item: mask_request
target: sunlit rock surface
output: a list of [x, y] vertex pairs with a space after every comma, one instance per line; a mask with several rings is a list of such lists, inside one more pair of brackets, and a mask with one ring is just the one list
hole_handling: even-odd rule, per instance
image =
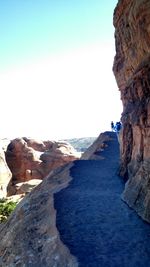
[[[7, 163], [12, 173], [12, 179], [9, 184], [8, 191], [8, 195], [12, 195], [21, 193], [19, 185], [23, 188], [22, 184], [30, 180], [37, 180], [37, 183], [47, 176], [49, 172], [59, 167], [64, 165], [69, 162], [79, 159], [80, 153], [76, 152], [73, 147], [69, 144], [64, 142], [54, 141], [45, 141], [37, 140], [26, 138], [17, 138], [12, 140], [8, 146], [6, 153], [6, 157]], [[25, 190], [25, 185], [24, 188]]]
[[116, 40], [116, 53], [113, 70], [121, 93], [121, 97], [123, 105], [123, 112], [122, 117], [123, 127], [121, 135], [121, 159], [122, 161], [120, 170], [120, 174], [128, 179], [123, 195], [123, 199], [133, 208], [137, 211], [140, 216], [147, 221], [150, 222], [150, 0], [120, 0], [114, 13], [115, 38]]
[[6, 162], [5, 155], [5, 146], [2, 140], [0, 142], [0, 198], [5, 198], [7, 195], [7, 187], [9, 183], [12, 176], [10, 169], [9, 170], [8, 166]]
[[[56, 227], [56, 212], [54, 208], [53, 194], [66, 187], [71, 180], [70, 171], [75, 163], [71, 162], [52, 171], [50, 173], [47, 177], [27, 195], [23, 199], [17, 206], [16, 210], [12, 213], [7, 222], [0, 227], [0, 238], [1, 242], [0, 251], [0, 266], [5, 267], [14, 267], [18, 266], [23, 267], [72, 267], [77, 267], [78, 265], [77, 259], [71, 255], [67, 247], [60, 241], [59, 234]], [[83, 155], [83, 159], [102, 159], [102, 157], [98, 156], [99, 151], [104, 149], [105, 141], [107, 141], [111, 138], [105, 133], [100, 135], [87, 152]], [[36, 180], [32, 179], [32, 180], [15, 185], [21, 190], [30, 191], [33, 184], [37, 182]]]
[[99, 160], [103, 159], [99, 154], [100, 151], [104, 150], [105, 146], [108, 146], [104, 143], [109, 140], [110, 140], [109, 134], [108, 136], [106, 131], [105, 133], [101, 133], [95, 141], [91, 145], [83, 154], [81, 158], [83, 160]]
[[73, 164], [71, 163], [65, 167], [61, 167], [54, 171], [47, 177], [43, 181], [40, 185], [33, 189], [17, 206], [16, 210], [12, 214], [9, 219], [0, 229], [0, 238], [1, 242], [0, 249], [0, 266], [5, 267], [14, 267], [18, 266], [23, 267], [77, 267], [78, 265], [76, 260], [70, 253], [66, 247], [60, 240], [58, 232], [56, 228], [56, 214], [53, 203], [53, 194], [62, 188], [66, 187], [71, 178], [70, 179], [69, 170]]

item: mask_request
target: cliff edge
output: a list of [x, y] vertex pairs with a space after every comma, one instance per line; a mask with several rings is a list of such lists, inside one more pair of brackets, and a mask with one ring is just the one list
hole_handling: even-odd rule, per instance
[[32, 190], [17, 206], [17, 207], [11, 215], [8, 220], [0, 229], [0, 237], [1, 241], [0, 252], [0, 266], [5, 267], [27, 266], [30, 267], [77, 267], [78, 264], [74, 256], [71, 255], [68, 249], [61, 241], [56, 226], [56, 213], [53, 202], [53, 194], [57, 192], [68, 185], [68, 183], [71, 179], [69, 170], [74, 163], [70, 163], [67, 165], [59, 168], [53, 171], [44, 179], [42, 183]]

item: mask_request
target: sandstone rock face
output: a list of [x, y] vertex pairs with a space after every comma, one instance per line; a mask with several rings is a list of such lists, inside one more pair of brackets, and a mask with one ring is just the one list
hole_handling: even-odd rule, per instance
[[75, 151], [72, 146], [68, 144], [63, 142], [49, 141], [39, 141], [27, 138], [19, 138], [12, 140], [8, 146], [6, 153], [6, 157], [7, 163], [12, 173], [12, 179], [9, 185], [9, 190], [8, 195], [10, 195], [18, 193], [16, 184], [21, 183], [28, 181], [32, 179], [41, 180], [50, 173], [49, 172], [67, 163], [79, 158], [80, 154]]
[[121, 93], [121, 97], [123, 104], [123, 110], [122, 119], [123, 127], [121, 135], [121, 156], [122, 162], [120, 170], [120, 174], [128, 178], [123, 195], [123, 199], [133, 208], [134, 208], [143, 219], [150, 222], [150, 0], [120, 0], [115, 10], [114, 15], [115, 36], [116, 42], [116, 53], [113, 70]]
[[110, 138], [107, 134], [107, 132], [103, 133], [101, 133], [98, 137], [93, 143], [83, 154], [81, 158], [83, 160], [99, 160], [103, 159], [99, 154], [98, 152], [102, 151], [102, 149], [103, 151], [106, 145], [105, 142], [106, 141], [110, 140]]
[[70, 253], [66, 246], [61, 243], [55, 224], [56, 224], [56, 213], [54, 209], [53, 198], [53, 194], [66, 186], [70, 180], [69, 171], [73, 164], [71, 163], [67, 166], [58, 168], [57, 170], [51, 172], [49, 176], [45, 178], [41, 184], [32, 190], [17, 206], [16, 210], [11, 215], [8, 221], [0, 228], [0, 238], [1, 242], [0, 249], [0, 266], [5, 267], [14, 267], [18, 266], [23, 267], [77, 267], [78, 264], [75, 258]]
[[7, 187], [9, 183], [12, 176], [11, 172], [7, 165], [5, 158], [5, 155], [2, 144], [1, 142], [0, 147], [1, 145], [0, 150], [0, 198], [5, 198], [7, 195]]
[[35, 186], [39, 185], [42, 181], [43, 180], [37, 179], [32, 179], [30, 180], [25, 182], [19, 183], [18, 182], [15, 186], [17, 190], [17, 195], [18, 193], [21, 194], [26, 194], [32, 191]]

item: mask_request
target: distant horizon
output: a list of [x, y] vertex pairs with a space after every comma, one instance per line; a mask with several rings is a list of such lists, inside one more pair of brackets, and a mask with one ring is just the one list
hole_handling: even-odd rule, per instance
[[98, 138], [99, 135], [104, 133], [107, 132], [111, 132], [111, 128], [105, 131], [100, 132], [97, 136], [77, 136], [60, 138], [52, 138], [44, 137], [46, 138], [41, 138], [38, 136], [19, 136], [9, 137], [11, 138], [7, 137], [4, 137], [0, 138], [0, 140], [13, 140], [19, 138], [25, 138], [42, 141], [49, 141], [47, 140], [54, 141], [61, 141], [65, 140], [64, 141], [75, 139], [94, 138]]

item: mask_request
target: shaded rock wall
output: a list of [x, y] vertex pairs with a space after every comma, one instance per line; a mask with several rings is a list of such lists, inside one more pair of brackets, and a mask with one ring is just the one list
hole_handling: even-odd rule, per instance
[[121, 97], [123, 105], [123, 112], [122, 117], [123, 129], [121, 135], [121, 161], [120, 174], [123, 176], [128, 178], [123, 195], [123, 199], [133, 208], [137, 211], [140, 216], [147, 221], [150, 222], [150, 0], [120, 0], [115, 10], [114, 15], [115, 36], [116, 44], [116, 53], [113, 70], [116, 78], [117, 83], [121, 93]]

